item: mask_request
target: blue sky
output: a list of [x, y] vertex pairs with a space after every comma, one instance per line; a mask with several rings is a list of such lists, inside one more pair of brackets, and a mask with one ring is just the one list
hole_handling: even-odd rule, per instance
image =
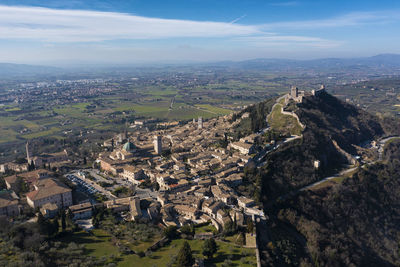
[[72, 0], [68, 1], [52, 0], [48, 1], [28, 0], [16, 1], [6, 0], [0, 2], [0, 62], [30, 63], [56, 65], [90, 63], [112, 63], [131, 64], [161, 62], [177, 62], [239, 60], [255, 58], [290, 58], [303, 59], [327, 57], [352, 57], [369, 56], [382, 53], [400, 53], [400, 1], [340, 0], [296, 0], [292, 1], [264, 0], [183, 0], [179, 1], [167, 0], [160, 1], [152, 0], [100, 0], [88, 1]]

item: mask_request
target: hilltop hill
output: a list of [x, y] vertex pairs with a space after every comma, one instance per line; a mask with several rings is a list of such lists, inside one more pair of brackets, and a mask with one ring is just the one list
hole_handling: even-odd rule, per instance
[[[261, 167], [254, 165], [251, 170], [245, 170], [246, 179], [256, 181], [260, 188], [259, 199], [270, 219], [266, 228], [260, 230], [259, 235], [264, 245], [261, 249], [264, 264], [276, 266], [300, 265], [307, 266], [393, 266], [399, 263], [398, 245], [399, 227], [396, 223], [400, 214], [398, 194], [400, 190], [399, 160], [400, 144], [391, 143], [390, 149], [386, 149], [385, 157], [387, 161], [356, 170], [352, 178], [347, 179], [332, 186], [298, 192], [297, 190], [331, 175], [338, 173], [349, 162], [344, 152], [348, 155], [356, 155], [356, 146], [392, 134], [399, 134], [399, 122], [389, 118], [379, 118], [342, 101], [325, 92], [316, 97], [307, 97], [299, 104], [291, 104], [293, 110], [306, 127], [302, 133], [302, 137], [293, 141], [281, 144], [280, 147], [267, 155]], [[320, 169], [316, 169], [313, 164], [318, 159], [321, 163]]]
[[[338, 147], [350, 154], [355, 155], [355, 146], [389, 133], [388, 130], [393, 128], [391, 121], [385, 121], [340, 100], [327, 93], [324, 93], [317, 97], [306, 97], [302, 103], [297, 105], [295, 112], [306, 127], [302, 134], [302, 138], [282, 145], [266, 157], [266, 164], [256, 172], [261, 178], [262, 189], [261, 193], [262, 201], [270, 201], [295, 189], [300, 188], [338, 171], [348, 161], [338, 149]], [[317, 159], [321, 162], [321, 166], [317, 171], [314, 167], [314, 163]]]

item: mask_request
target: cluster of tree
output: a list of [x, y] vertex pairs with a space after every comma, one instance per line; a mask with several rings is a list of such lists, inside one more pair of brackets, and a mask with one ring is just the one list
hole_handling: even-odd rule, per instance
[[[44, 217], [40, 211], [38, 215], [37, 223], [39, 227], [39, 232], [40, 234], [48, 237], [52, 237], [54, 236], [58, 233], [59, 229], [59, 225], [58, 218], [51, 220]], [[63, 216], [63, 221], [64, 219], [63, 225], [65, 228], [65, 216]]]
[[130, 187], [129, 188], [127, 187], [119, 186], [121, 187], [117, 187], [113, 192], [113, 194], [117, 196], [118, 197], [125, 197], [132, 196], [134, 193], [134, 188]]
[[62, 234], [60, 232], [59, 221], [61, 221], [61, 231], [65, 232], [72, 222], [68, 216], [66, 216], [64, 211], [60, 215], [53, 219], [45, 218], [39, 213], [37, 222], [25, 222], [14, 220], [13, 222], [6, 217], [0, 217], [0, 254], [0, 266], [106, 266], [110, 259], [107, 257], [97, 258], [88, 256], [83, 245], [78, 245], [74, 243], [70, 243], [57, 241]]
[[[177, 255], [175, 259], [174, 260], [175, 264], [180, 267], [188, 267], [192, 266], [195, 262], [195, 258], [193, 257], [193, 253], [191, 248], [188, 242], [186, 241], [185, 240]], [[205, 240], [202, 246], [202, 254], [209, 259], [213, 258], [213, 256], [217, 253], [218, 249], [218, 247], [216, 241], [212, 238]]]
[[180, 232], [186, 236], [194, 236], [195, 232], [195, 229], [193, 224], [187, 224], [183, 225], [180, 229]]
[[153, 182], [148, 178], [146, 178], [144, 182], [142, 182], [139, 186], [139, 188], [146, 189], [151, 189], [155, 191], [158, 191], [160, 188], [159, 184], [155, 181]]
[[249, 106], [240, 112], [233, 114], [231, 121], [235, 121], [241, 117], [244, 113], [249, 113], [249, 118], [243, 118], [234, 130], [234, 138], [237, 139], [255, 132], [257, 132], [262, 129], [267, 127], [267, 121], [266, 119], [271, 110], [273, 105], [275, 104], [276, 98], [271, 98], [267, 100], [250, 106]]

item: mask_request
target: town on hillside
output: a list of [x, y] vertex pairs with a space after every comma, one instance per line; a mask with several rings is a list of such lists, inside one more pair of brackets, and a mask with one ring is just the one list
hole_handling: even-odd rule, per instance
[[[187, 225], [212, 225], [215, 230], [196, 234], [194, 238], [202, 239], [216, 237], [221, 233], [240, 227], [250, 229], [250, 233], [244, 236], [243, 246], [257, 248], [256, 230], [252, 226], [269, 219], [257, 199], [243, 195], [239, 188], [244, 182], [244, 171], [248, 164], [259, 165], [266, 164], [262, 160], [268, 153], [275, 150], [282, 144], [301, 138], [301, 134], [281, 136], [275, 140], [270, 138], [267, 143], [259, 141], [272, 128], [266, 121], [266, 127], [236, 140], [230, 134], [241, 122], [249, 117], [249, 113], [241, 112], [205, 120], [201, 116], [187, 123], [165, 123], [152, 132], [145, 128], [147, 120], [133, 121], [131, 128], [102, 142], [102, 152], [96, 154], [94, 162], [78, 169], [69, 156], [73, 151], [64, 150], [59, 152], [36, 154], [29, 143], [26, 143], [26, 163], [11, 162], [0, 165], [0, 174], [13, 173], [4, 178], [6, 189], [0, 192], [0, 216], [16, 217], [21, 214], [32, 214], [33, 220], [39, 216], [51, 219], [62, 213], [70, 217], [76, 227], [89, 231], [96, 227], [99, 211], [106, 211], [119, 216], [122, 220], [151, 224], [166, 229], [170, 227], [183, 228]], [[294, 112], [284, 111], [284, 107], [293, 102], [300, 103], [307, 97], [317, 97], [326, 89], [322, 86], [319, 90], [314, 90], [310, 92], [298, 91], [297, 87], [292, 87], [289, 93], [277, 99], [267, 120], [271, 118], [276, 106], [280, 104], [282, 113], [293, 117], [302, 130], [305, 127]], [[312, 163], [317, 170], [320, 166], [320, 160]]]

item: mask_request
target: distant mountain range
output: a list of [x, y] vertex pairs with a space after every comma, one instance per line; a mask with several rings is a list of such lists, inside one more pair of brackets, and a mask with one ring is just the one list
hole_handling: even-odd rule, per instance
[[396, 69], [400, 69], [400, 55], [396, 54], [382, 54], [377, 56], [358, 58], [327, 58], [308, 60], [275, 59], [263, 59], [265, 58], [248, 60], [237, 62], [220, 62], [216, 65], [221, 65], [228, 66], [251, 69], [278, 70], [314, 70], [312, 69], [323, 71], [337, 69], [346, 69], [350, 68], [359, 69], [383, 68]]
[[0, 77], [13, 76], [25, 76], [40, 75], [54, 73], [61, 70], [59, 68], [47, 66], [30, 65], [22, 64], [4, 63], [0, 63]]
[[[184, 66], [188, 65], [210, 67], [210, 66], [219, 67], [260, 70], [273, 71], [322, 71], [320, 72], [328, 71], [365, 70], [377, 69], [386, 70], [393, 70], [400, 71], [400, 54], [382, 54], [370, 57], [354, 58], [327, 58], [307, 60], [294, 60], [290, 59], [264, 58], [240, 61], [225, 61], [210, 63], [173, 64], [167, 64], [157, 65], [158, 68], [172, 65], [178, 68], [180, 65]], [[54, 74], [66, 71], [70, 73], [75, 71], [70, 67], [66, 69], [48, 66], [41, 66], [21, 64], [4, 63], [0, 63], [0, 77], [15, 76]], [[130, 67], [127, 65], [110, 64], [109, 66], [103, 65], [95, 67], [91, 67], [89, 72], [94, 72], [98, 71], [103, 72], [107, 70], [116, 70], [120, 69], [126, 71], [130, 69], [139, 69], [140, 65], [133, 65]], [[151, 69], [151, 64], [144, 65], [146, 69]]]

